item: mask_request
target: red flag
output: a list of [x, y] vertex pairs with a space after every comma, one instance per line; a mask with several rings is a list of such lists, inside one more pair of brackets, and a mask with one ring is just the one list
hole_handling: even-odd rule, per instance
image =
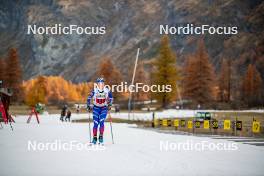
[[5, 124], [9, 123], [8, 122], [7, 116], [5, 110], [4, 106], [1, 100], [0, 103], [0, 113], [1, 113]]

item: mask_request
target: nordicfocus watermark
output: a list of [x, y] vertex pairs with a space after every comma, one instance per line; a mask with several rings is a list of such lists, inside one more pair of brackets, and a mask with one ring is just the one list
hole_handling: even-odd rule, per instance
[[83, 143], [78, 141], [72, 140], [74, 141], [69, 141], [65, 142], [60, 140], [56, 140], [48, 142], [32, 141], [29, 140], [27, 146], [27, 150], [30, 151], [81, 151], [85, 150], [90, 151], [101, 151], [106, 149], [106, 147], [102, 145], [92, 145], [89, 143]]
[[179, 24], [174, 26], [168, 25], [160, 25], [159, 31], [161, 35], [164, 34], [168, 34], [187, 35], [197, 35], [206, 34], [215, 35], [213, 34], [222, 35], [233, 35], [238, 34], [238, 27], [236, 26], [219, 26], [201, 25], [197, 26], [193, 24]]
[[[138, 92], [171, 92], [172, 90], [172, 86], [170, 85], [149, 85], [142, 83], [135, 83], [134, 85], [130, 85], [126, 82], [121, 82], [120, 84], [116, 85], [105, 85], [105, 87], [113, 92], [133, 92], [131, 93]], [[98, 88], [98, 84], [96, 83], [94, 83], [94, 88]]]
[[204, 140], [204, 141], [195, 142], [191, 140], [188, 140], [184, 142], [174, 142], [164, 141], [160, 141], [160, 151], [234, 151], [238, 150], [238, 146], [237, 143], [233, 142], [213, 142]]
[[53, 35], [60, 34], [58, 35], [63, 34], [67, 35], [76, 34], [80, 35], [84, 34], [89, 35], [102, 35], [106, 33], [106, 27], [104, 26], [88, 26], [82, 27], [84, 26], [74, 25], [64, 26], [61, 24], [55, 24], [52, 26], [38, 26], [34, 24], [35, 25], [28, 25], [27, 28], [27, 34], [41, 34], [39, 35], [46, 34], [55, 34]]

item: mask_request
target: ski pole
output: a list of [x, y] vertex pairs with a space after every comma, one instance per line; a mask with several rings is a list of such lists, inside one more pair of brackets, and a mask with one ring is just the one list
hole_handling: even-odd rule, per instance
[[110, 125], [111, 130], [112, 144], [114, 144], [114, 139], [112, 125], [112, 119], [110, 113], [110, 109], [108, 113], [109, 117]]
[[9, 123], [10, 125], [12, 132], [13, 130], [13, 128], [11, 123], [12, 123], [11, 119], [10, 118], [11, 118], [9, 114], [8, 118], [9, 117], [8, 121], [9, 119]]
[[3, 126], [1, 122], [0, 121], [1, 127], [2, 130], [3, 128]]
[[12, 132], [13, 130], [13, 128], [11, 123], [10, 121], [10, 125]]
[[88, 116], [89, 130], [89, 140], [91, 144], [91, 130], [90, 117], [90, 112], [88, 111], [89, 116]]

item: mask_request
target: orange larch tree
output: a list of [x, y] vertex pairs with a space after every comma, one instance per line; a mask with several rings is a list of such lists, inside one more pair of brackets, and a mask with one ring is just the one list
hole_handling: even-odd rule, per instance
[[[28, 91], [24, 94], [26, 95], [26, 99], [25, 101], [27, 105], [31, 106], [35, 106], [36, 103], [40, 103], [45, 104], [47, 103], [47, 78], [44, 76], [39, 76], [39, 77], [32, 81], [28, 88], [26, 88], [24, 89]], [[25, 87], [26, 86], [25, 84], [27, 83], [24, 83]]]
[[[103, 77], [105, 79], [105, 83], [110, 86], [115, 85], [119, 85], [123, 79], [121, 72], [114, 66], [111, 60], [112, 59], [106, 58], [104, 59], [102, 59], [102, 61], [99, 66], [99, 70], [98, 68], [96, 75], [99, 77]], [[116, 92], [113, 89], [113, 96], [115, 100], [119, 100], [122, 96], [122, 93]]]
[[2, 82], [2, 86], [4, 86], [6, 78], [5, 66], [5, 62], [4, 59], [0, 58], [0, 79]]
[[249, 107], [262, 105], [260, 104], [263, 103], [263, 82], [261, 77], [260, 74], [256, 68], [256, 67], [251, 64], [250, 64], [247, 69], [247, 71], [243, 79], [242, 88], [242, 99]]
[[198, 44], [198, 48], [195, 54], [189, 57], [186, 64], [183, 72], [184, 76], [183, 81], [183, 91], [184, 97], [190, 100], [194, 103], [201, 104], [207, 104], [211, 103], [214, 99], [213, 92], [215, 86], [214, 85], [214, 69], [212, 65], [209, 61], [209, 57], [207, 52], [206, 51], [204, 43], [201, 39]]
[[15, 101], [22, 100], [22, 96], [21, 98], [22, 92], [22, 71], [21, 66], [19, 60], [17, 49], [13, 48], [11, 48], [9, 52], [8, 57], [6, 60], [5, 70], [6, 74], [6, 80], [5, 86], [13, 89], [13, 94], [12, 99]]
[[[135, 77], [135, 83], [144, 83], [142, 84], [146, 85], [148, 84], [146, 70], [145, 72], [143, 63], [140, 63], [138, 66], [137, 71]], [[148, 98], [148, 93], [143, 91], [144, 90], [139, 90], [139, 92], [136, 92], [135, 95], [135, 100], [141, 101], [149, 99]]]
[[228, 102], [230, 101], [231, 93], [231, 62], [226, 60], [227, 59], [223, 59], [222, 61], [221, 68], [218, 80], [219, 94], [219, 100], [222, 102]]

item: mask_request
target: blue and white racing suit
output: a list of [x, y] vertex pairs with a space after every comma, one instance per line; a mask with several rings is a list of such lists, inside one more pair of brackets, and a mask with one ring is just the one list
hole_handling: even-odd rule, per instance
[[104, 131], [104, 122], [106, 118], [108, 110], [108, 106], [111, 106], [113, 102], [113, 97], [111, 91], [105, 87], [103, 90], [99, 90], [98, 88], [94, 88], [92, 92], [90, 94], [87, 99], [87, 106], [90, 106], [91, 104], [91, 100], [93, 100], [93, 120], [94, 124], [93, 129], [93, 135], [96, 136], [97, 136], [98, 127], [99, 125], [99, 129], [100, 135], [103, 135]]

